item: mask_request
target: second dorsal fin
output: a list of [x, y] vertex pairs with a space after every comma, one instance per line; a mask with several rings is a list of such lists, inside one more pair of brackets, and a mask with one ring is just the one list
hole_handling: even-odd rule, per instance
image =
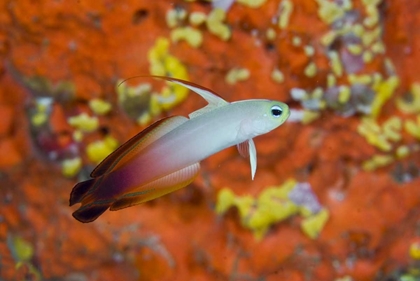
[[135, 155], [148, 145], [174, 129], [189, 119], [183, 116], [174, 116], [162, 119], [154, 123], [139, 133], [123, 144], [102, 161], [92, 172], [90, 176], [94, 178], [101, 176], [112, 171], [123, 165]]

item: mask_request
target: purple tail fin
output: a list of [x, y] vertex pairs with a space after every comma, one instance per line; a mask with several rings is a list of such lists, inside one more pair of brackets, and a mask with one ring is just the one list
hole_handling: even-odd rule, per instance
[[92, 179], [76, 184], [73, 188], [70, 195], [70, 206], [71, 206], [77, 203], [80, 203], [88, 192], [91, 189], [95, 182], [95, 179]]
[[73, 213], [73, 217], [79, 221], [85, 223], [91, 222], [95, 220], [103, 213], [108, 209], [112, 202], [108, 203], [110, 204], [104, 204], [98, 205], [94, 203], [88, 204], [84, 206], [81, 207]]

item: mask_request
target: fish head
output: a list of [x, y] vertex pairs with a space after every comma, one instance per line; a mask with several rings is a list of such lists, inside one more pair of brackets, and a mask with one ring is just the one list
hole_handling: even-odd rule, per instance
[[267, 133], [283, 124], [286, 121], [290, 114], [290, 110], [287, 104], [278, 101], [268, 100], [247, 100], [247, 116], [245, 124], [246, 124], [242, 129], [242, 133], [245, 133], [250, 138]]

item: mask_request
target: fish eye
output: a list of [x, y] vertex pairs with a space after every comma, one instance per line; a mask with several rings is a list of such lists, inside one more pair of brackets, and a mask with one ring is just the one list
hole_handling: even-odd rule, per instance
[[277, 118], [281, 116], [283, 112], [283, 111], [280, 106], [276, 105], [275, 105], [271, 107], [271, 113], [273, 117]]

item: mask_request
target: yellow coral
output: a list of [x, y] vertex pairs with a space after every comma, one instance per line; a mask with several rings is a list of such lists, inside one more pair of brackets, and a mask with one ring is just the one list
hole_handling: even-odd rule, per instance
[[68, 118], [68, 123], [75, 128], [85, 132], [91, 132], [97, 129], [99, 125], [99, 121], [97, 117], [90, 117], [88, 114], [84, 113], [79, 114], [79, 115]]
[[310, 77], [314, 77], [316, 75], [317, 71], [317, 67], [315, 63], [313, 62], [310, 63], [305, 67], [304, 72], [305, 76]]
[[80, 157], [76, 157], [72, 159], [67, 159], [62, 162], [62, 174], [66, 177], [72, 177], [76, 175], [80, 170], [82, 167], [82, 160]]
[[339, 88], [338, 101], [339, 103], [344, 104], [348, 102], [351, 96], [351, 91], [350, 87], [346, 86], [340, 86]]
[[227, 188], [223, 188], [218, 194], [217, 203], [215, 211], [218, 215], [223, 214], [234, 204], [235, 200], [235, 196], [233, 192], [229, 189]]
[[285, 82], [284, 81], [284, 76], [282, 72], [278, 69], [274, 69], [271, 74], [271, 79], [276, 82], [279, 83]]
[[304, 219], [301, 223], [301, 228], [302, 230], [309, 238], [314, 239], [318, 237], [321, 231], [325, 225], [329, 217], [329, 211], [326, 209], [322, 209], [321, 211], [314, 215]]
[[177, 26], [180, 22], [186, 18], [187, 14], [187, 12], [183, 9], [171, 9], [167, 11], [166, 16], [166, 20], [168, 27], [173, 28]]
[[229, 39], [231, 36], [231, 31], [229, 27], [225, 24], [222, 22], [224, 21], [226, 17], [226, 12], [222, 9], [218, 8], [214, 8], [210, 13], [207, 18], [206, 23], [207, 29], [213, 34], [217, 36], [221, 39], [225, 41]]
[[417, 260], [420, 260], [420, 244], [419, 242], [415, 242], [411, 244], [409, 250], [410, 257]]
[[395, 154], [398, 159], [401, 159], [406, 157], [410, 154], [410, 150], [408, 146], [407, 145], [403, 145], [398, 147]]
[[263, 5], [267, 0], [237, 0], [235, 1], [241, 4], [245, 5], [252, 8], [257, 8]]
[[[188, 80], [187, 68], [183, 65], [179, 59], [169, 54], [169, 41], [165, 38], [157, 38], [156, 44], [149, 50], [148, 56], [150, 64], [150, 71], [152, 75], [167, 76], [175, 77], [181, 79]], [[188, 89], [180, 85], [174, 85], [168, 82], [161, 92], [161, 97], [153, 97], [153, 96], [159, 94], [153, 94], [151, 99], [151, 110], [153, 115], [160, 113], [161, 109], [168, 110], [178, 104], [186, 98], [188, 94]]]
[[312, 122], [320, 117], [320, 112], [316, 111], [308, 110], [305, 109], [303, 112], [303, 117], [301, 121], [302, 124], [308, 124]]
[[278, 25], [280, 29], [284, 29], [288, 26], [290, 19], [291, 14], [293, 10], [293, 2], [289, 0], [282, 0], [279, 6], [280, 13], [279, 18]]
[[334, 87], [336, 84], [336, 76], [335, 78], [334, 74], [329, 73], [327, 76], [327, 84], [328, 88]]
[[372, 81], [372, 76], [367, 74], [357, 75], [353, 74], [349, 74], [351, 75], [348, 75], [348, 79], [350, 84], [364, 84], [366, 85], [371, 83]]
[[225, 78], [225, 80], [227, 83], [232, 85], [238, 82], [238, 81], [242, 81], [246, 80], [250, 77], [250, 73], [248, 69], [244, 68], [232, 68], [227, 74]]
[[394, 161], [394, 157], [390, 155], [374, 155], [372, 158], [364, 162], [362, 165], [363, 170], [368, 171], [372, 171], [378, 168], [383, 167], [388, 165]]
[[31, 123], [35, 126], [40, 126], [46, 123], [48, 119], [48, 114], [45, 112], [36, 112], [31, 118]]
[[319, 6], [318, 11], [318, 15], [321, 19], [323, 21], [328, 24], [332, 23], [338, 19], [344, 16], [345, 12], [345, 10], [337, 4], [337, 3], [326, 0], [316, 0]]
[[314, 237], [321, 229], [325, 223], [328, 212], [325, 209], [318, 213], [314, 214], [304, 205], [298, 205], [291, 201], [289, 197], [290, 192], [298, 185], [295, 179], [289, 179], [281, 185], [265, 188], [256, 199], [249, 195], [237, 197], [231, 190], [225, 188], [219, 192], [216, 207], [216, 214], [224, 214], [231, 206], [237, 206], [242, 224], [253, 231], [254, 237], [258, 240], [262, 238], [269, 229], [271, 225], [279, 222], [299, 213], [303, 215], [308, 220], [303, 223], [302, 229]]
[[76, 130], [78, 129], [74, 130], [73, 135], [72, 134], [73, 140], [75, 140], [77, 142], [81, 142], [83, 139], [83, 132], [80, 130]]
[[332, 43], [336, 38], [338, 34], [336, 31], [332, 30], [329, 31], [321, 37], [321, 44], [324, 46], [328, 46], [332, 44]]
[[195, 48], [200, 47], [203, 41], [203, 37], [200, 31], [197, 29], [188, 26], [186, 27], [180, 27], [176, 28], [171, 31], [171, 39], [173, 42], [177, 42], [183, 40], [187, 42], [190, 46]]
[[398, 117], [395, 116], [390, 118], [385, 122], [384, 123], [382, 127], [383, 128], [383, 132], [387, 139], [397, 142], [401, 140], [401, 136], [400, 132], [402, 128], [402, 120]]
[[111, 109], [112, 108], [111, 104], [101, 99], [93, 99], [89, 101], [89, 106], [94, 113], [99, 115], [103, 115], [108, 113]]
[[374, 118], [378, 117], [381, 109], [385, 102], [389, 100], [396, 89], [398, 87], [400, 80], [397, 76], [391, 76], [386, 80], [379, 83], [374, 89], [376, 92], [376, 94], [371, 106], [371, 116]]
[[401, 98], [397, 99], [396, 104], [399, 110], [405, 113], [409, 114], [413, 114], [420, 113], [420, 83], [412, 83], [411, 88], [410, 95], [408, 100], [404, 99]]
[[335, 51], [331, 51], [328, 53], [330, 60], [330, 65], [333, 71], [336, 76], [341, 77], [343, 74], [343, 69], [341, 61], [337, 52]]
[[236, 197], [234, 201], [235, 206], [237, 207], [241, 218], [242, 218], [243, 221], [248, 215], [251, 209], [255, 203], [255, 201], [253, 197], [249, 195], [241, 197]]
[[275, 39], [276, 37], [276, 31], [272, 28], [271, 27], [267, 29], [266, 32], [266, 38], [271, 41]]
[[415, 137], [416, 139], [420, 140], [420, 115], [418, 115], [417, 118], [417, 122], [412, 120], [406, 120], [404, 125], [404, 129], [411, 135]]
[[197, 26], [203, 24], [206, 20], [207, 17], [205, 13], [199, 12], [192, 12], [189, 17], [189, 21], [191, 25]]
[[101, 140], [93, 142], [87, 145], [86, 150], [87, 155], [90, 160], [95, 163], [99, 163], [104, 159], [117, 148], [118, 144], [118, 143], [115, 139], [110, 136], [108, 136], [102, 140]]
[[377, 124], [373, 119], [367, 117], [362, 119], [362, 123], [357, 128], [358, 133], [364, 136], [369, 144], [375, 146], [383, 151], [389, 151], [392, 149], [392, 145], [389, 141], [396, 142], [401, 141], [401, 136], [400, 132], [402, 127], [402, 121], [397, 117], [391, 117], [384, 123], [382, 127]]
[[363, 50], [361, 45], [359, 44], [348, 44], [347, 49], [348, 47], [349, 52], [354, 55], [359, 55], [361, 54]]

